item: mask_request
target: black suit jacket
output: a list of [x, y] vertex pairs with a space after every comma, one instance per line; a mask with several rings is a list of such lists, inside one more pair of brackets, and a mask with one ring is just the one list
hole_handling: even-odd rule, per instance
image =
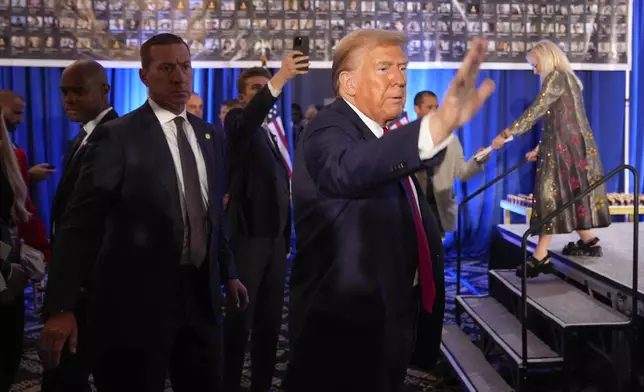
[[[94, 266], [89, 290], [91, 321], [107, 332], [100, 344], [109, 344], [111, 338], [135, 342], [163, 326], [169, 314], [168, 305], [176, 301], [176, 289], [179, 285], [179, 269], [183, 244], [184, 230], [175, 165], [163, 131], [151, 107], [146, 103], [135, 111], [96, 128], [86, 151], [74, 194], [67, 208], [57, 233], [45, 302], [45, 313], [73, 310], [84, 274]], [[237, 276], [223, 221], [222, 199], [224, 186], [224, 150], [223, 135], [211, 126], [195, 116], [188, 114], [188, 118], [195, 132], [206, 162], [208, 181], [209, 220], [212, 227], [208, 257], [202, 266], [206, 289], [210, 294], [207, 300], [216, 316], [221, 316], [220, 283]]]
[[289, 175], [279, 151], [262, 125], [269, 112], [277, 100], [265, 85], [243, 109], [233, 109], [226, 115], [225, 126], [227, 137], [229, 169], [229, 198], [227, 217], [231, 238], [242, 237], [285, 238], [287, 251], [290, 246], [291, 227], [290, 210], [290, 194]]
[[[66, 153], [63, 159], [63, 171], [54, 196], [51, 209], [50, 234], [50, 242], [53, 244], [55, 237], [54, 225], [60, 225], [60, 221], [74, 189], [76, 181], [79, 175], [81, 166], [82, 158], [88, 144], [92, 140], [93, 132], [88, 138], [87, 143], [78, 149], [76, 155], [70, 148]], [[109, 110], [101, 120], [98, 125], [100, 125], [119, 117], [115, 110]]]
[[[418, 147], [420, 120], [403, 126], [378, 139], [344, 100], [338, 99], [314, 118], [301, 136], [296, 155], [292, 186], [297, 242], [291, 277], [291, 305], [290, 312], [291, 360], [285, 384], [286, 391], [353, 391], [388, 392], [396, 390], [401, 385], [411, 352], [414, 324], [419, 302], [413, 288], [413, 282], [418, 263], [417, 241], [411, 206], [403, 184], [403, 179], [426, 167], [440, 164], [445, 152], [426, 162], [419, 160]], [[438, 353], [444, 309], [443, 255], [440, 231], [424, 199], [420, 197], [420, 208], [431, 251], [437, 296], [432, 315], [434, 338], [427, 350]], [[326, 378], [325, 373], [337, 375]]]

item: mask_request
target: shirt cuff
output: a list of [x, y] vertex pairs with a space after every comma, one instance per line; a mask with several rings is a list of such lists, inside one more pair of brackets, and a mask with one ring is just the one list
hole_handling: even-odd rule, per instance
[[418, 144], [419, 156], [420, 160], [427, 160], [432, 158], [448, 146], [454, 136], [453, 134], [450, 135], [435, 147], [430, 131], [430, 125], [429, 121], [431, 114], [426, 116], [421, 120]]
[[274, 88], [270, 82], [270, 80], [267, 85], [269, 90], [271, 94], [274, 98], [278, 98], [282, 92], [282, 91], [280, 88], [279, 90]]

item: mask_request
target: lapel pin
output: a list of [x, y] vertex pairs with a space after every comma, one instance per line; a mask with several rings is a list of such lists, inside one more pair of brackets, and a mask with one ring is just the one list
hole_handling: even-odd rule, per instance
[[211, 138], [211, 136], [208, 132], [206, 135], [205, 133], [205, 138], [208, 140], [212, 139]]

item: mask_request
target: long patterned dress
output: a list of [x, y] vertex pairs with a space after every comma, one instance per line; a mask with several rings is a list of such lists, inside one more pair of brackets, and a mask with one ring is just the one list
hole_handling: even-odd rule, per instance
[[[556, 70], [545, 76], [538, 99], [510, 126], [510, 133], [517, 136], [528, 132], [538, 120], [543, 119], [543, 133], [539, 148], [539, 155], [534, 193], [534, 203], [531, 224], [535, 223], [554, 211], [603, 177], [603, 171], [596, 143], [585, 112], [581, 90], [573, 74]], [[602, 185], [541, 228], [537, 233], [544, 234], [560, 234], [580, 230], [610, 226], [611, 220], [606, 195], [605, 187]]]

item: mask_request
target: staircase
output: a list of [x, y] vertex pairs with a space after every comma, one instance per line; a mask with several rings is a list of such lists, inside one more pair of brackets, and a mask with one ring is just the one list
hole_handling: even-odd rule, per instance
[[[521, 279], [515, 276], [515, 270], [490, 270], [489, 276], [494, 295], [460, 295], [456, 297], [457, 314], [464, 311], [479, 328], [484, 342], [490, 342], [481, 349], [462, 331], [459, 325], [446, 325], [443, 330], [441, 351], [467, 391], [490, 392], [523, 391], [530, 386], [531, 375], [557, 374], [563, 381], [562, 390], [568, 390], [568, 375], [574, 365], [573, 351], [577, 336], [599, 335], [629, 328], [630, 318], [608, 306], [554, 274], [541, 276], [527, 281], [527, 307], [525, 315], [527, 346], [524, 353], [522, 342], [522, 327], [518, 309], [521, 309]], [[513, 370], [513, 380], [509, 383], [488, 360], [489, 347], [494, 347], [503, 353], [504, 365]], [[544, 333], [543, 324], [549, 333]]]

